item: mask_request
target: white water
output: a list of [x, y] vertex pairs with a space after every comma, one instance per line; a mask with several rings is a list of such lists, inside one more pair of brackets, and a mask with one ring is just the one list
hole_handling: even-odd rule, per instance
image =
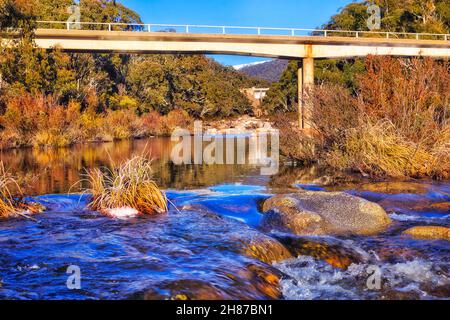
[[353, 264], [346, 270], [336, 269], [322, 261], [318, 261], [311, 257], [302, 256], [273, 265], [292, 278], [281, 280], [282, 290], [285, 298], [292, 300], [339, 299], [380, 299], [388, 291], [402, 292], [417, 295], [422, 299], [428, 299], [437, 298], [421, 289], [425, 287], [434, 287], [450, 285], [448, 275], [435, 267], [433, 262], [417, 259], [402, 263], [380, 263], [376, 265], [381, 272], [381, 290], [370, 290], [367, 284], [369, 278], [374, 272], [368, 273], [369, 264]]
[[111, 217], [119, 219], [124, 219], [136, 217], [139, 213], [137, 210], [129, 207], [125, 207], [121, 208], [109, 209], [105, 210], [105, 214]]

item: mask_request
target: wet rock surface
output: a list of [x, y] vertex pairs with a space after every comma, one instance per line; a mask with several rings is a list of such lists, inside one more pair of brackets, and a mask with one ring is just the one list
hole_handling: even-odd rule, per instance
[[390, 219], [382, 207], [377, 204], [368, 201], [362, 198], [339, 192], [318, 192], [308, 191], [285, 195], [279, 195], [269, 199], [263, 204], [263, 210], [265, 213], [262, 223], [264, 228], [268, 229], [273, 228], [278, 228], [285, 231], [289, 231], [297, 235], [369, 235], [376, 234], [385, 230], [390, 224]]
[[[220, 282], [192, 279], [184, 279], [169, 281], [164, 281], [159, 284], [157, 288], [152, 288], [129, 296], [130, 299], [149, 300], [227, 300], [280, 299], [284, 298], [281, 291], [280, 280], [282, 275], [277, 269], [255, 264], [249, 264], [245, 267], [238, 270], [230, 270], [222, 273], [222, 278]], [[226, 283], [233, 283], [233, 287], [228, 287]]]
[[322, 260], [336, 268], [343, 269], [347, 269], [352, 264], [358, 264], [367, 261], [368, 257], [351, 247], [343, 241], [329, 237], [298, 237], [286, 235], [274, 235], [283, 245], [285, 245], [294, 257], [303, 256], [309, 256], [319, 260]]
[[[208, 299], [448, 299], [450, 295], [448, 283], [450, 278], [450, 247], [447, 241], [421, 241], [401, 233], [410, 228], [434, 224], [449, 228], [448, 212], [433, 204], [448, 202], [450, 184], [427, 184], [422, 193], [406, 194], [387, 194], [371, 191], [346, 190], [372, 201], [394, 204], [391, 216], [394, 221], [386, 231], [375, 235], [342, 234], [331, 236], [299, 236], [290, 231], [286, 234], [265, 232], [260, 226], [267, 213], [263, 213], [264, 202], [273, 197], [272, 189], [253, 184], [222, 185], [191, 191], [167, 191], [168, 197], [179, 208], [159, 217], [138, 217], [127, 219], [112, 219], [86, 209], [86, 196], [49, 195], [32, 198], [49, 209], [39, 217], [40, 223], [21, 219], [4, 220], [0, 227], [0, 297], [6, 299], [164, 299], [185, 300]], [[65, 288], [67, 267], [74, 264], [80, 266], [83, 275], [81, 291], [70, 291]], [[380, 289], [369, 289], [368, 284], [369, 276], [373, 275], [373, 268], [379, 268], [381, 276]], [[285, 207], [297, 212], [297, 197], [283, 201]], [[315, 214], [325, 221], [319, 210], [314, 210]], [[305, 185], [305, 190], [318, 187]], [[307, 192], [299, 191], [298, 196], [304, 196]], [[280, 190], [282, 194], [289, 193], [288, 189]], [[360, 223], [358, 218], [350, 224]], [[421, 205], [420, 211], [413, 211]]]
[[291, 258], [292, 256], [291, 252], [281, 243], [277, 240], [270, 237], [265, 236], [261, 235], [252, 239], [247, 243], [243, 243], [242, 251], [241, 251], [244, 255], [255, 258], [265, 263], [269, 264]]
[[403, 235], [410, 236], [415, 239], [424, 240], [445, 240], [450, 241], [450, 228], [438, 226], [417, 226], [407, 230], [403, 232]]

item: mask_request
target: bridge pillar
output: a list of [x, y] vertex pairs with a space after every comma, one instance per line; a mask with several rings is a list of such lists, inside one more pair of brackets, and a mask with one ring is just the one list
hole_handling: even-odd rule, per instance
[[312, 102], [310, 97], [311, 91], [314, 86], [314, 58], [304, 58], [301, 66], [298, 71], [298, 104], [299, 120], [299, 124], [302, 129], [306, 129], [312, 127], [309, 120], [312, 107]]
[[304, 128], [304, 115], [303, 96], [303, 67], [302, 63], [299, 63], [299, 67], [297, 75], [298, 77], [298, 108], [299, 126], [300, 128]]

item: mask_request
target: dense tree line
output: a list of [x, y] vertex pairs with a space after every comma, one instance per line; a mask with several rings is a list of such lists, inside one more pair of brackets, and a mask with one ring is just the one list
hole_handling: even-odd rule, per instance
[[[21, 29], [20, 37], [8, 33], [14, 43], [12, 47], [2, 49], [0, 63], [2, 109], [4, 109], [8, 97], [21, 91], [25, 91], [34, 95], [39, 94], [50, 96], [59, 103], [67, 106], [70, 101], [78, 102], [82, 110], [91, 108], [98, 112], [121, 109], [129, 109], [139, 115], [152, 111], [164, 114], [176, 109], [182, 109], [193, 117], [207, 118], [236, 115], [251, 112], [251, 105], [239, 90], [243, 87], [252, 86], [258, 82], [236, 72], [231, 68], [225, 67], [202, 55], [191, 56], [173, 55], [155, 55], [147, 56], [108, 54], [66, 54], [57, 49], [47, 52], [37, 48], [33, 41], [33, 32], [37, 20], [47, 20], [66, 21], [70, 15], [67, 8], [73, 4], [73, 0], [0, 0], [0, 27], [4, 33], [12, 27]], [[135, 23], [141, 22], [139, 15], [116, 1], [104, 0], [80, 0], [81, 22], [112, 22]]]
[[[367, 21], [370, 15], [367, 10], [370, 5], [375, 4], [381, 8], [381, 31], [423, 33], [449, 33], [450, 23], [450, 5], [449, 0], [375, 0], [352, 3], [341, 9], [339, 13], [331, 17], [329, 21], [320, 28], [324, 29], [369, 31]], [[315, 82], [320, 83], [330, 83], [343, 85], [353, 92], [357, 91], [356, 75], [366, 71], [364, 59], [350, 59], [348, 60], [319, 60], [315, 62]], [[295, 111], [298, 103], [297, 84], [297, 72], [299, 65], [299, 61], [291, 61], [286, 69], [279, 82], [272, 85], [272, 89], [265, 100], [265, 108], [268, 112], [285, 111]]]

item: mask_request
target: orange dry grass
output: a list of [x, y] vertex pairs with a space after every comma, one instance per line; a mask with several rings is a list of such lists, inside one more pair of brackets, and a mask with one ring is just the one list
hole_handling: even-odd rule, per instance
[[6, 171], [2, 162], [0, 164], [0, 218], [7, 218], [15, 215], [18, 213], [18, 209], [16, 208], [15, 201], [12, 194], [12, 189], [15, 188], [20, 189], [17, 183], [13, 177]]
[[142, 214], [148, 214], [163, 213], [168, 211], [167, 199], [165, 195], [159, 188], [152, 178], [151, 162], [143, 157], [135, 157], [118, 166], [113, 165], [112, 169], [104, 168], [103, 170], [99, 169], [95, 169], [88, 172], [87, 179], [90, 182], [91, 188], [85, 191], [92, 194], [92, 200], [89, 205], [93, 210], [104, 211], [110, 209], [129, 207], [135, 209]]

